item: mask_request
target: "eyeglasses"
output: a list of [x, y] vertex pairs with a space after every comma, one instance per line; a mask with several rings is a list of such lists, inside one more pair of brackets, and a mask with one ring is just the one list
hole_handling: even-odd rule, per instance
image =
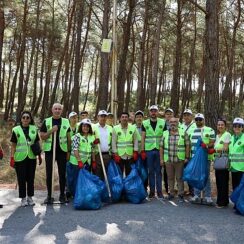
[[233, 128], [242, 128], [244, 126], [240, 124], [235, 124], [234, 123]]
[[196, 118], [195, 121], [203, 121], [203, 119], [201, 118]]
[[22, 116], [22, 119], [26, 119], [27, 120], [31, 118], [28, 116]]

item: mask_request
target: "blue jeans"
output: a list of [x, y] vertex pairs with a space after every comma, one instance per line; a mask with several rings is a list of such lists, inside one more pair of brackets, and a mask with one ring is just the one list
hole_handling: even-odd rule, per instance
[[[212, 162], [208, 161], [208, 178], [207, 183], [204, 189], [203, 190], [205, 194], [203, 195], [206, 197], [211, 197], [211, 191], [210, 176], [210, 163]], [[201, 191], [195, 188], [194, 189], [194, 195], [200, 197]]]
[[149, 182], [150, 192], [154, 193], [155, 191], [155, 184], [156, 182], [156, 187], [157, 193], [162, 193], [162, 176], [160, 163], [160, 159], [159, 150], [153, 150], [149, 151], [146, 151], [147, 159], [147, 163], [149, 174]]

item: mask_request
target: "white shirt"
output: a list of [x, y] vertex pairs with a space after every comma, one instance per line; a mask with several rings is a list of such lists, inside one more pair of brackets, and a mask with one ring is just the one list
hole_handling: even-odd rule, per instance
[[106, 124], [103, 128], [99, 123], [97, 125], [99, 130], [100, 136], [100, 142], [101, 152], [109, 152], [110, 147], [109, 144], [108, 140], [109, 136], [108, 126]]

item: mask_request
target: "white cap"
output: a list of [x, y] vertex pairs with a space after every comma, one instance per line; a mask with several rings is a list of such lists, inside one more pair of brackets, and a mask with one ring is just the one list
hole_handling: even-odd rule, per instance
[[107, 116], [108, 114], [105, 110], [101, 110], [98, 112], [98, 116], [105, 115]]
[[157, 105], [154, 105], [150, 106], [149, 110], [158, 110], [158, 106]]
[[233, 124], [237, 124], [244, 125], [244, 120], [241, 118], [235, 118], [233, 122]]
[[83, 119], [81, 122], [81, 124], [87, 124], [91, 126], [91, 120], [89, 119]]
[[185, 109], [183, 113], [184, 114], [186, 114], [187, 113], [192, 115], [193, 114], [191, 109]]
[[199, 113], [198, 112], [195, 116], [195, 120], [196, 118], [200, 118], [205, 119], [203, 114]]
[[72, 117], [77, 115], [77, 113], [73, 111], [71, 112], [70, 113], [68, 117], [70, 119]]
[[174, 113], [173, 109], [169, 108], [167, 108], [166, 107], [165, 112], [167, 112], [170, 111], [168, 112]]
[[143, 111], [139, 110], [135, 112], [135, 116], [140, 114], [140, 115], [144, 116], [144, 115]]

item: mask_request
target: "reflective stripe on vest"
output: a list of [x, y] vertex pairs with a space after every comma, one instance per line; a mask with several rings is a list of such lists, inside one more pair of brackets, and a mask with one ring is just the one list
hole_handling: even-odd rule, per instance
[[[69, 120], [65, 118], [61, 118], [61, 127], [59, 133], [59, 144], [62, 151], [67, 152], [67, 131], [69, 128], [70, 127]], [[43, 145], [44, 151], [51, 151], [52, 143], [52, 135], [50, 135], [45, 141], [44, 139]], [[52, 123], [52, 117], [50, 117], [46, 119], [45, 120], [47, 131], [51, 130], [53, 126]]]
[[[177, 156], [179, 160], [185, 160], [185, 140], [184, 133], [182, 133], [179, 129], [179, 137], [177, 149]], [[169, 136], [169, 131], [164, 131], [163, 135], [164, 143], [164, 162], [168, 162], [169, 158], [168, 151], [170, 135]]]
[[[92, 148], [95, 137], [92, 135], [88, 135], [88, 137], [87, 138], [83, 136], [79, 133], [78, 133], [72, 138], [78, 137], [80, 138], [79, 149], [79, 154], [80, 158], [83, 163], [88, 163], [89, 165], [91, 164], [91, 160]], [[73, 148], [72, 147], [70, 159], [70, 163], [75, 164], [73, 165], [78, 165], [78, 162], [74, 154]]]
[[242, 136], [234, 143], [234, 136], [231, 137], [231, 142], [229, 146], [229, 150], [230, 166], [230, 170], [237, 171], [239, 171], [244, 172], [244, 134], [242, 134]]
[[37, 158], [36, 157], [33, 153], [30, 147], [34, 142], [36, 138], [37, 134], [37, 127], [33, 125], [29, 125], [29, 136], [31, 140], [30, 142], [27, 142], [25, 135], [21, 126], [17, 126], [13, 128], [13, 132], [15, 133], [17, 139], [16, 150], [14, 154], [14, 159], [16, 162], [23, 161], [28, 155], [28, 158], [33, 159]]
[[115, 126], [114, 129], [117, 136], [117, 148], [118, 154], [119, 156], [123, 156], [125, 154], [132, 156], [133, 155], [133, 151], [134, 139], [133, 137], [135, 132], [135, 126], [130, 124], [129, 123], [126, 131], [126, 135], [120, 125]]
[[146, 131], [145, 136], [145, 150], [152, 150], [156, 148], [157, 149], [159, 149], [160, 145], [160, 141], [163, 135], [163, 130], [165, 126], [165, 120], [157, 118], [157, 124], [155, 130], [155, 132], [153, 129], [150, 123], [150, 119], [148, 119], [144, 121], [143, 122], [144, 127]]

